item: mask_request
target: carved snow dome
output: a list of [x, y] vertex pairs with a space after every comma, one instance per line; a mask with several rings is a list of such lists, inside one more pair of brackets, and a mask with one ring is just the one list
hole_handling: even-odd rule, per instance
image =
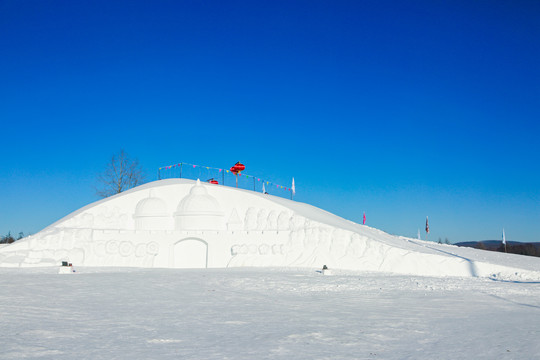
[[189, 194], [180, 201], [175, 214], [176, 230], [221, 230], [225, 228], [224, 219], [224, 215], [218, 202], [215, 198], [208, 194], [207, 190], [197, 179], [197, 183], [191, 189]]
[[148, 197], [141, 200], [137, 203], [133, 217], [135, 221], [135, 226], [136, 230], [170, 230], [170, 216], [167, 210], [167, 206], [164, 200], [155, 196], [153, 189], [151, 189]]

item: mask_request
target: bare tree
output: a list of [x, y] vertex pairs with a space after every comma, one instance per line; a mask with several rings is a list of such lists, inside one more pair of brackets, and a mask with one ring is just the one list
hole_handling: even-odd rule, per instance
[[96, 194], [103, 198], [117, 194], [134, 187], [143, 183], [145, 177], [144, 172], [137, 159], [131, 159], [127, 153], [123, 149], [117, 154], [112, 156], [111, 160], [107, 165], [106, 171], [98, 175], [97, 180], [99, 184], [96, 190]]

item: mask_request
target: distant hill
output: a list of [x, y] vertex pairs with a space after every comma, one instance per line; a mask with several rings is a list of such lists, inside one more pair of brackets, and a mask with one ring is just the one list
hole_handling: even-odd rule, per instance
[[[516, 254], [540, 257], [540, 242], [528, 243], [524, 243], [513, 241], [507, 241], [506, 249], [508, 253], [512, 253]], [[463, 247], [469, 247], [483, 250], [504, 252], [504, 246], [501, 240], [486, 240], [484, 241], [476, 241], [462, 242], [454, 244], [455, 245]]]

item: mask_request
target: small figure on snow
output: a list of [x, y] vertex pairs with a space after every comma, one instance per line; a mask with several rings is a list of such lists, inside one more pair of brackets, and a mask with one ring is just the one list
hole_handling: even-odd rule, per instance
[[323, 265], [322, 272], [323, 275], [331, 275], [332, 273], [330, 269], [327, 269], [329, 268], [325, 265]]

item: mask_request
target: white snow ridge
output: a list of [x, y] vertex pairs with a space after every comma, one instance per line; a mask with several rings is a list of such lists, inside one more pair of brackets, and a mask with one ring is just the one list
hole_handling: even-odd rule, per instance
[[540, 281], [540, 259], [437, 244], [388, 234], [376, 229], [351, 222], [310, 205], [256, 192], [184, 179], [167, 179], [149, 183], [81, 208], [34, 235], [0, 248], [0, 267], [30, 267], [59, 266], [63, 260], [76, 266], [167, 268], [287, 267], [321, 268], [326, 265], [331, 269], [384, 272], [428, 276], [489, 277], [505, 280], [522, 281]]

